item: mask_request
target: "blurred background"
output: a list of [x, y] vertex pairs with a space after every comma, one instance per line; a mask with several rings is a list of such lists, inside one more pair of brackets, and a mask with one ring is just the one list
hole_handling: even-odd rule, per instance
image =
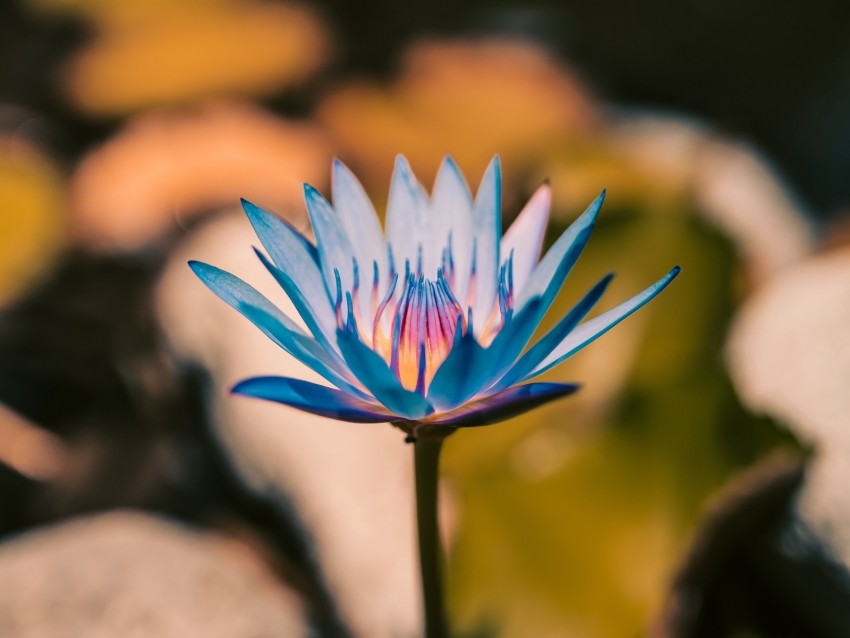
[[604, 187], [609, 194], [593, 238], [555, 305], [562, 311], [607, 271], [618, 273], [603, 310], [642, 289], [678, 263], [684, 274], [663, 296], [548, 377], [583, 383], [580, 394], [501, 425], [457, 434], [447, 444], [443, 462], [448, 605], [458, 637], [850, 637], [850, 393], [850, 117], [850, 6], [843, 2], [568, 2], [469, 0], [463, 3], [236, 0], [10, 0], [0, 5], [0, 574], [0, 635], [42, 638], [73, 636], [242, 636], [412, 637], [420, 631], [410, 451], [393, 428], [340, 424], [226, 394], [235, 380], [263, 373], [304, 375], [304, 371], [205, 290], [188, 272], [187, 259], [202, 259], [231, 270], [287, 304], [254, 261], [252, 234], [237, 209], [240, 196], [274, 211], [309, 234], [300, 186], [307, 181], [329, 196], [332, 157], [348, 163], [383, 212], [395, 154], [403, 153], [428, 189], [445, 154], [455, 157], [474, 190], [493, 153], [502, 155], [505, 226], [544, 179], [552, 180], [551, 242]]

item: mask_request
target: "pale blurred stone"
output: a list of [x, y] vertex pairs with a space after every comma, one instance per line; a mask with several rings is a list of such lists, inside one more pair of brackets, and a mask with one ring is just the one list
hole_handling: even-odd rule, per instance
[[850, 249], [845, 247], [807, 260], [767, 284], [744, 306], [730, 333], [727, 355], [730, 370], [737, 389], [746, 404], [787, 424], [797, 436], [815, 447], [816, 456], [809, 469], [798, 506], [800, 515], [846, 564], [850, 565], [850, 445], [850, 319]]
[[138, 513], [120, 512], [90, 517], [35, 531], [0, 545], [0, 635], [18, 638], [194, 638], [295, 638], [308, 635], [296, 596], [283, 587], [257, 559], [233, 541], [188, 529], [160, 519]]
[[411, 448], [403, 443], [403, 433], [386, 424], [355, 424], [338, 422], [260, 400], [229, 395], [229, 387], [243, 378], [261, 375], [281, 375], [322, 382], [318, 375], [283, 352], [243, 317], [208, 291], [185, 264], [190, 258], [205, 261], [236, 274], [261, 291], [293, 318], [297, 316], [291, 303], [257, 259], [250, 247], [259, 243], [243, 214], [238, 213], [210, 222], [178, 249], [165, 272], [159, 288], [159, 309], [163, 329], [182, 358], [200, 363], [212, 373], [211, 410], [219, 435], [243, 476], [258, 490], [287, 493], [315, 543], [319, 561], [344, 618], [356, 635], [365, 638], [389, 638], [418, 635], [421, 619]]
[[594, 143], [600, 157], [583, 169], [581, 159], [547, 167], [553, 184], [555, 201], [568, 202], [567, 210], [578, 209], [597, 195], [601, 185], [606, 186], [613, 198], [635, 202], [649, 213], [696, 210], [732, 240], [752, 282], [760, 282], [811, 253], [814, 242], [814, 228], [804, 209], [784, 184], [780, 175], [752, 148], [736, 140], [725, 138], [703, 125], [685, 118], [657, 115], [636, 115], [626, 111], [618, 113], [599, 128]]

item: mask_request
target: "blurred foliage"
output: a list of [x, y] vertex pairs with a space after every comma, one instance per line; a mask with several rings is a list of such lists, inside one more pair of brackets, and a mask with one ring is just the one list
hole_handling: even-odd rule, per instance
[[34, 149], [24, 144], [7, 139], [0, 153], [0, 210], [5, 211], [0, 217], [0, 304], [32, 282], [33, 277], [49, 267], [52, 258], [59, 249], [64, 240], [66, 221], [64, 217], [65, 187], [62, 177], [51, 162]]
[[[459, 434], [448, 441], [444, 466], [461, 502], [460, 533], [449, 557], [451, 608], [460, 625], [469, 627], [485, 620], [502, 627], [501, 636], [578, 637], [641, 636], [660, 607], [673, 570], [683, 554], [706, 499], [730, 477], [776, 447], [796, 447], [790, 436], [744, 412], [732, 391], [718, 355], [736, 299], [741, 268], [727, 239], [692, 214], [658, 214], [620, 206], [615, 192], [606, 204], [597, 230], [557, 303], [561, 312], [609, 268], [620, 275], [605, 298], [616, 301], [651, 283], [675, 261], [684, 266], [681, 278], [650, 306], [547, 377], [586, 383], [590, 399], [578, 395], [499, 426]], [[593, 384], [606, 382], [607, 369], [624, 369], [619, 386], [594, 395]], [[610, 341], [618, 333], [629, 333], [630, 346], [620, 349]], [[602, 355], [612, 366], [589, 362]]]

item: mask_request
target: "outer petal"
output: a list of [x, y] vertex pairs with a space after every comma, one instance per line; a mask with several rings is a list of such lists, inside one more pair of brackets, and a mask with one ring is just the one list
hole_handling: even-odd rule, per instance
[[454, 344], [448, 356], [438, 369], [428, 389], [428, 397], [440, 410], [449, 410], [461, 404], [476, 393], [481, 388], [486, 372], [487, 350], [481, 346], [470, 331], [460, 337], [460, 327], [458, 327]]
[[601, 314], [582, 324], [557, 345], [548, 356], [529, 373], [523, 378], [528, 379], [538, 375], [557, 365], [576, 352], [599, 337], [654, 298], [679, 274], [681, 268], [677, 266], [657, 282], [637, 295], [606, 312]]
[[298, 312], [317, 341], [328, 351], [338, 353], [338, 349], [335, 344], [335, 331], [330, 330], [319, 321], [317, 314], [302, 290], [295, 283], [291, 277], [271, 263], [263, 253], [255, 249], [257, 256], [287, 294]]
[[219, 297], [247, 318], [280, 347], [300, 361], [346, 392], [360, 398], [367, 396], [353, 385], [354, 379], [339, 356], [326, 351], [312, 338], [255, 289], [230, 273], [200, 262], [192, 261], [190, 266], [197, 276]]
[[355, 253], [344, 227], [338, 216], [321, 194], [311, 186], [305, 183], [304, 188], [305, 198], [311, 222], [317, 241], [319, 258], [326, 289], [330, 299], [335, 299], [337, 295], [335, 271], [339, 273], [342, 288], [341, 293], [343, 295], [352, 289], [354, 281], [354, 269]]
[[559, 291], [564, 279], [575, 262], [588, 239], [605, 196], [605, 190], [585, 211], [557, 240], [534, 270], [523, 289], [518, 291], [517, 308], [521, 308], [533, 297], [546, 294], [554, 287], [554, 295]]
[[494, 387], [495, 390], [502, 390], [520, 381], [551, 353], [554, 349], [575, 327], [582, 320], [598, 301], [604, 293], [613, 277], [610, 273], [597, 283], [551, 330], [528, 350], [505, 374]]
[[514, 417], [549, 402], [576, 392], [580, 386], [573, 384], [543, 383], [532, 383], [513, 387], [488, 397], [468, 404], [451, 412], [439, 416], [433, 423], [461, 427], [471, 427], [488, 425]]
[[551, 189], [548, 183], [539, 187], [504, 235], [501, 241], [501, 259], [504, 264], [513, 253], [513, 281], [517, 290], [522, 290], [538, 261], [549, 217], [551, 202]]
[[431, 260], [430, 253], [443, 248], [434, 246], [428, 212], [428, 199], [421, 185], [414, 176], [406, 159], [402, 156], [397, 156], [390, 188], [387, 213], [387, 238], [391, 247], [396, 271], [404, 274], [407, 262], [411, 272], [416, 272], [421, 256], [423, 264]]
[[474, 316], [478, 318], [477, 331], [478, 335], [484, 329], [486, 320], [495, 305], [499, 279], [501, 224], [501, 170], [500, 157], [496, 155], [488, 167], [481, 182], [473, 207], [473, 224], [475, 295], [473, 308]]
[[464, 403], [472, 397], [488, 389], [514, 362], [516, 358], [531, 338], [542, 316], [540, 309], [543, 302], [539, 299], [534, 299], [516, 315], [500, 332], [488, 348], [481, 347], [473, 336], [468, 333], [455, 343], [449, 355], [437, 371], [429, 389], [428, 397], [441, 409], [450, 410]]
[[233, 393], [267, 400], [291, 406], [310, 413], [345, 421], [364, 423], [388, 422], [393, 417], [382, 411], [381, 407], [353, 398], [338, 390], [297, 379], [284, 377], [266, 376], [251, 378], [241, 381], [232, 388]]
[[360, 341], [356, 334], [338, 330], [337, 339], [346, 362], [353, 373], [375, 398], [389, 410], [400, 417], [413, 420], [421, 419], [433, 413], [434, 409], [430, 402], [419, 394], [405, 389], [381, 357]]
[[325, 288], [318, 262], [318, 252], [302, 235], [283, 220], [245, 200], [242, 200], [243, 209], [265, 249], [279, 268], [290, 276], [313, 308], [317, 318], [325, 327], [333, 330], [336, 323], [335, 315]]

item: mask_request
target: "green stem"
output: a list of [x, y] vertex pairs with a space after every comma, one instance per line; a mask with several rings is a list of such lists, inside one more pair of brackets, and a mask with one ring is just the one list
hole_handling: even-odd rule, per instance
[[438, 466], [443, 437], [421, 438], [414, 443], [416, 495], [420, 562], [424, 601], [425, 621], [425, 638], [448, 638], [447, 624], [443, 607], [442, 560], [438, 523]]

